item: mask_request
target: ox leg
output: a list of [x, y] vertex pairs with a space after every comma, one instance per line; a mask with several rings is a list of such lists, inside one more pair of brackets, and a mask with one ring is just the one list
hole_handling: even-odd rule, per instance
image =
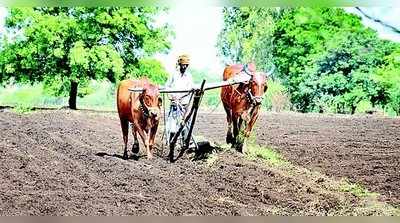
[[237, 130], [237, 134], [235, 138], [236, 140], [236, 148], [239, 152], [243, 153], [243, 148], [245, 140], [242, 127], [243, 127], [243, 122], [244, 120], [239, 116], [237, 119]]
[[232, 115], [231, 110], [224, 105], [224, 108], [226, 112], [227, 116], [227, 122], [228, 126], [226, 138], [226, 143], [229, 144], [234, 144], [234, 138], [232, 134]]
[[140, 147], [139, 148], [139, 143], [137, 135], [137, 130], [134, 126], [133, 124], [132, 127], [132, 134], [134, 138], [134, 142], [132, 148], [132, 152], [134, 155], [138, 155]]
[[247, 126], [246, 125], [245, 136], [248, 137], [249, 137], [253, 127], [258, 117], [258, 108], [253, 114]]
[[153, 157], [152, 152], [151, 154], [149, 146], [150, 130], [149, 132], [145, 132], [141, 129], [138, 130], [140, 136], [141, 136], [144, 146], [145, 144], [147, 155], [147, 159], [152, 159]]
[[150, 138], [149, 144], [150, 150], [150, 151], [153, 155], [154, 143], [155, 145], [155, 139], [157, 131], [158, 126], [156, 126], [151, 129]]
[[123, 159], [127, 159], [128, 157], [127, 150], [128, 134], [129, 128], [129, 124], [128, 120], [121, 119], [120, 121], [121, 123], [121, 127], [123, 135], [124, 146], [124, 150]]
[[236, 150], [238, 145], [239, 139], [239, 122], [238, 118], [234, 116], [232, 120], [233, 128], [233, 140], [232, 147], [236, 148]]

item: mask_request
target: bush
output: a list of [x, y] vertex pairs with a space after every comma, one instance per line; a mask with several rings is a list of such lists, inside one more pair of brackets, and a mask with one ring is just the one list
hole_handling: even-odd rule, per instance
[[390, 91], [390, 102], [389, 104], [396, 113], [398, 115], [400, 115], [400, 86], [397, 88], [395, 88]]
[[337, 108], [336, 104], [335, 99], [332, 95], [324, 94], [317, 98], [316, 98], [314, 102], [315, 104], [313, 111], [313, 112], [324, 113], [335, 113], [337, 112]]
[[398, 49], [388, 56], [385, 57], [385, 65], [377, 69], [374, 75], [374, 79], [380, 86], [384, 90], [384, 94], [383, 101], [386, 103], [382, 103], [386, 107], [385, 109], [400, 115], [400, 46]]
[[140, 61], [139, 59], [138, 67], [134, 69], [128, 74], [127, 78], [136, 79], [134, 78], [139, 78], [145, 76], [151, 80], [153, 82], [157, 84], [161, 84], [165, 82], [168, 78], [169, 74], [166, 71], [162, 64], [162, 63], [155, 59], [141, 59]]
[[115, 90], [115, 85], [108, 81], [104, 80], [102, 81], [93, 81], [89, 84], [88, 88], [91, 89], [90, 93], [80, 99], [79, 97], [77, 102], [79, 106], [83, 108], [87, 108], [103, 110], [112, 110], [116, 109], [116, 103], [115, 94], [116, 88]]
[[206, 91], [203, 97], [202, 101], [202, 105], [215, 107], [216, 106], [220, 104], [221, 104], [220, 91], [220, 89], [214, 89]]
[[268, 88], [265, 94], [265, 97], [263, 103], [263, 107], [269, 110], [278, 112], [286, 110], [289, 110], [291, 105], [290, 102], [290, 98], [285, 87], [279, 82], [277, 81], [269, 81], [268, 84]]
[[370, 111], [374, 108], [373, 107], [370, 101], [366, 100], [363, 100], [359, 102], [356, 107], [355, 112], [356, 113], [367, 113], [365, 112]]

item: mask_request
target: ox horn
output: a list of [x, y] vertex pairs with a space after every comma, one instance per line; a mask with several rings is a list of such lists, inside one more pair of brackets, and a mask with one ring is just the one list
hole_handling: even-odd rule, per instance
[[[145, 89], [141, 87], [137, 87], [135, 88], [130, 88], [127, 90], [134, 92], [141, 92]], [[158, 90], [163, 90], [167, 88], [164, 87], [158, 87]]]
[[129, 88], [128, 90], [132, 92], [142, 92], [144, 89], [140, 87], [136, 87], [138, 88]]
[[269, 71], [265, 73], [265, 75], [267, 78], [272, 77], [272, 79], [274, 79], [274, 75], [275, 67], [274, 65]]

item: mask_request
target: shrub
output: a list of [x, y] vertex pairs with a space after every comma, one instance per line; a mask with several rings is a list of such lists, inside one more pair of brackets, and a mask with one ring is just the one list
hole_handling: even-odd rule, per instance
[[290, 98], [285, 87], [279, 82], [277, 81], [269, 81], [268, 84], [268, 88], [265, 94], [264, 102], [263, 103], [263, 107], [269, 110], [275, 111], [278, 112], [286, 110], [289, 110], [291, 105], [290, 102]]
[[355, 112], [356, 113], [366, 113], [367, 111], [371, 111], [373, 108], [371, 102], [367, 100], [363, 100], [359, 102], [356, 107]]

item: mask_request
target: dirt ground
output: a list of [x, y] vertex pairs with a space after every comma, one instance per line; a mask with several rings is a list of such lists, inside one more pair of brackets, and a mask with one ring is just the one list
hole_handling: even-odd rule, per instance
[[[166, 158], [167, 151], [159, 146], [155, 160], [138, 159], [122, 160], [122, 139], [117, 113], [60, 110], [56, 111], [36, 111], [29, 114], [17, 114], [3, 108], [0, 112], [0, 215], [272, 215], [330, 215], [381, 214], [383, 213], [366, 210], [364, 201], [350, 193], [330, 189], [332, 185], [330, 178], [320, 177], [307, 179], [307, 175], [301, 174], [297, 177], [258, 161], [250, 161], [234, 151], [228, 150], [217, 153], [213, 162], [208, 159], [193, 161], [187, 156], [180, 159], [175, 163], [170, 163]], [[379, 199], [397, 206], [400, 202], [400, 158], [400, 120], [368, 117], [329, 116], [267, 113], [260, 118], [256, 130], [258, 143], [274, 147], [293, 163], [332, 177], [347, 177], [356, 182], [360, 182], [372, 191], [382, 193]], [[207, 115], [203, 113], [199, 115], [195, 133], [213, 141], [223, 142], [225, 129], [224, 116], [220, 114]]]
[[[396, 205], [400, 205], [400, 118], [386, 118], [367, 115], [362, 116], [306, 114], [292, 113], [268, 113], [260, 116], [255, 128], [256, 140], [258, 144], [276, 149], [287, 159], [294, 164], [338, 178], [345, 177], [354, 182], [360, 183], [370, 190], [382, 194], [382, 199]], [[198, 131], [216, 141], [223, 142], [226, 133], [220, 130], [226, 128], [225, 120], [220, 117], [222, 114], [207, 115], [211, 122], [199, 127]], [[200, 119], [206, 119], [203, 114]]]

